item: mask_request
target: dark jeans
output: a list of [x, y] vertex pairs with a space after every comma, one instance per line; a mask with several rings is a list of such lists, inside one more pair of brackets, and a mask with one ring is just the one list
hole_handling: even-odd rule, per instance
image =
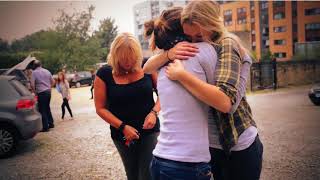
[[92, 85], [90, 90], [91, 92], [91, 99], [93, 99], [93, 95], [94, 85]]
[[65, 107], [67, 107], [67, 109], [71, 117], [73, 117], [71, 109], [69, 105], [68, 100], [67, 98], [63, 98], [63, 102], [61, 106], [62, 110], [62, 120], [64, 118], [65, 114]]
[[152, 179], [155, 180], [210, 180], [211, 176], [211, 171], [210, 164], [208, 163], [194, 163], [182, 162], [174, 161], [156, 157], [153, 157], [152, 162], [150, 166], [150, 170], [152, 175]]
[[41, 113], [42, 117], [42, 119], [43, 129], [46, 130], [50, 127], [48, 126], [53, 126], [54, 124], [53, 118], [51, 112], [50, 106], [51, 96], [51, 91], [43, 91], [45, 92], [38, 93], [38, 102], [39, 112]]
[[262, 167], [263, 146], [258, 135], [254, 142], [251, 146], [244, 150], [240, 151], [232, 151], [230, 156], [227, 156], [223, 150], [212, 148], [210, 148], [211, 159], [211, 163], [214, 180], [259, 180]]
[[114, 143], [121, 157], [126, 173], [128, 180], [150, 180], [151, 176], [149, 170], [149, 166], [151, 162], [152, 158], [152, 152], [155, 147], [159, 133], [157, 132], [158, 133], [153, 133], [145, 136], [143, 137], [133, 145], [130, 145], [130, 147], [127, 147], [124, 143], [117, 140], [113, 140]]

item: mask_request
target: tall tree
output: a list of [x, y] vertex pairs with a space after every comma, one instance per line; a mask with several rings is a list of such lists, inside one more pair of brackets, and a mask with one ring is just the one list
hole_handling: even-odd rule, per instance
[[69, 14], [62, 9], [59, 10], [60, 16], [52, 22], [57, 26], [55, 27], [56, 31], [61, 32], [69, 39], [78, 38], [83, 42], [89, 38], [89, 34], [90, 28], [91, 23], [90, 23], [93, 18], [92, 14], [95, 8], [93, 5], [89, 6], [87, 10], [79, 12], [75, 12], [71, 14]]
[[110, 46], [112, 42], [116, 36], [118, 32], [118, 28], [115, 24], [115, 20], [110, 17], [107, 18], [100, 21], [100, 25], [98, 29], [98, 30], [95, 31], [93, 35], [93, 38], [95, 38], [99, 41], [101, 49], [99, 50], [101, 51], [100, 56], [101, 57], [100, 60], [103, 61], [105, 60], [110, 50]]

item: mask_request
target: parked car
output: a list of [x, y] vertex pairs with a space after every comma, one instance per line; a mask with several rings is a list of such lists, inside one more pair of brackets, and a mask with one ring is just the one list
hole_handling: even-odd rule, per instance
[[320, 84], [314, 86], [310, 89], [309, 93], [309, 97], [312, 103], [317, 106], [320, 106]]
[[86, 71], [80, 71], [82, 72], [78, 72], [74, 74], [74, 76], [70, 82], [70, 87], [73, 87], [74, 86], [78, 88], [82, 86], [80, 85], [89, 85], [89, 87], [92, 83], [92, 77], [90, 72]]
[[2, 75], [0, 78], [1, 93], [0, 94], [0, 158], [4, 158], [9, 156], [13, 154], [16, 148], [18, 141], [33, 138], [42, 128], [41, 114], [37, 111], [37, 100], [35, 96], [20, 82], [13, 76], [6, 76]]

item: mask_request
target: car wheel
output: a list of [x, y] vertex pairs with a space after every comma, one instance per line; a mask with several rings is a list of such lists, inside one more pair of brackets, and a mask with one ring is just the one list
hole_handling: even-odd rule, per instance
[[8, 127], [0, 127], [0, 158], [5, 158], [10, 156], [11, 155], [12, 155], [16, 148], [17, 143], [17, 139], [18, 139], [16, 134], [14, 130]]
[[81, 86], [80, 82], [77, 82], [76, 85], [77, 88], [80, 88]]

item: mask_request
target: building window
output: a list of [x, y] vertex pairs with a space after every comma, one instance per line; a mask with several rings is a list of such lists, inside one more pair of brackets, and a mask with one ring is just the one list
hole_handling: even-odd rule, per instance
[[167, 5], [167, 7], [172, 7], [173, 6], [173, 2], [168, 2]]
[[246, 19], [238, 19], [237, 23], [238, 21], [238, 24], [246, 24]]
[[268, 2], [264, 1], [263, 3], [262, 1], [261, 8], [262, 9], [267, 9], [268, 7]]
[[268, 24], [269, 21], [267, 13], [266, 15], [261, 15], [261, 23], [264, 24]]
[[274, 44], [277, 45], [285, 45], [286, 41], [284, 40], [274, 40]]
[[306, 41], [320, 41], [320, 23], [310, 23], [305, 25], [305, 29]]
[[286, 58], [286, 53], [284, 52], [276, 52], [278, 53], [274, 53], [274, 56], [277, 58]]
[[282, 32], [286, 32], [286, 27], [284, 26], [280, 26], [278, 27], [274, 27], [274, 32], [277, 33]]
[[285, 13], [283, 12], [279, 12], [275, 14], [274, 13], [274, 18], [275, 20], [284, 19], [285, 17]]
[[305, 15], [308, 16], [315, 15], [319, 15], [320, 13], [320, 8], [314, 8], [310, 9], [305, 9]]
[[237, 8], [237, 23], [240, 24], [245, 24], [247, 23], [246, 19], [247, 17], [246, 12], [246, 8]]
[[264, 36], [268, 36], [269, 34], [269, 28], [268, 27], [264, 27], [262, 30], [262, 35]]
[[310, 24], [306, 24], [305, 27], [306, 30], [320, 30], [320, 23], [312, 23]]
[[224, 22], [225, 26], [229, 26], [232, 25], [232, 10], [225, 10], [224, 13]]
[[244, 8], [237, 8], [237, 10], [238, 14], [242, 13], [246, 13], [246, 8], [242, 7]]
[[225, 21], [224, 24], [226, 26], [231, 26], [232, 25], [232, 21]]
[[231, 15], [232, 15], [232, 10], [225, 10], [224, 12], [224, 16]]
[[284, 7], [285, 5], [285, 1], [274, 1], [273, 3], [273, 7]]

